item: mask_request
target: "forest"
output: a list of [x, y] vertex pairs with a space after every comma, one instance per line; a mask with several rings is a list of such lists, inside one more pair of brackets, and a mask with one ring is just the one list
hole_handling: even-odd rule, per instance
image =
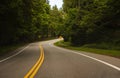
[[63, 35], [65, 39], [65, 41], [69, 41], [75, 45], [81, 45], [95, 43], [104, 43], [104, 42], [109, 44], [120, 45], [120, 4], [120, 0], [114, 1], [116, 0], [64, 0], [63, 11], [67, 14], [66, 17], [64, 25], [65, 26], [65, 30], [67, 30]]
[[74, 45], [81, 46], [87, 44], [92, 44], [94, 43], [99, 44], [103, 43], [115, 45], [120, 46], [120, 0], [71, 0], [63, 0], [64, 3], [62, 8], [58, 9], [56, 5], [52, 8], [50, 8], [49, 1], [47, 0], [2, 0], [0, 3], [0, 46], [10, 45], [13, 44], [17, 44], [23, 42], [30, 42], [38, 40], [41, 40], [45, 38], [53, 37], [57, 37], [61, 35], [64, 39], [64, 41], [66, 41], [70, 42]]
[[50, 30], [48, 29], [51, 29], [49, 23], [50, 25], [50, 7], [47, 0], [47, 3], [46, 0], [2, 0], [0, 3], [0, 44], [1, 46], [19, 43], [24, 42], [29, 42], [41, 39], [49, 36], [50, 34], [49, 35]]

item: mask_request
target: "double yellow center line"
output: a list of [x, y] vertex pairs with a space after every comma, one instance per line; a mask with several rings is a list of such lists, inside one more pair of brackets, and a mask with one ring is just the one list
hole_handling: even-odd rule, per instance
[[42, 46], [40, 44], [40, 57], [36, 63], [31, 69], [24, 77], [25, 78], [34, 78], [35, 75], [39, 69], [42, 64], [44, 60], [44, 51]]

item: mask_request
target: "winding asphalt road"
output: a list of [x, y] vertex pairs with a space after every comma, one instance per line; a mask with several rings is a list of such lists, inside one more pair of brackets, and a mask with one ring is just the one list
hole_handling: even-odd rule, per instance
[[18, 49], [14, 52], [8, 56], [1, 57], [0, 60], [0, 78], [25, 78], [25, 76], [33, 67], [41, 56], [41, 52], [40, 45], [41, 44], [44, 50], [44, 60], [42, 64], [41, 62], [41, 65], [35, 75], [34, 78], [120, 78], [120, 59], [115, 58], [107, 56], [96, 54], [89, 53], [85, 52], [81, 52], [69, 50], [57, 47], [53, 45], [54, 42], [59, 41], [59, 39], [56, 39], [47, 41], [32, 43], [27, 46], [24, 46]]

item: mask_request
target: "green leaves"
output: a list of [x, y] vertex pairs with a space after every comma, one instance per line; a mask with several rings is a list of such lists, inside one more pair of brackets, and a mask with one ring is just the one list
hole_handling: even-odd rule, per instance
[[0, 45], [7, 45], [16, 43], [20, 42], [24, 42], [33, 41], [39, 39], [38, 36], [45, 37], [47, 37], [48, 33], [48, 30], [47, 32], [49, 25], [49, 16], [50, 8], [48, 4], [46, 4], [46, 0], [3, 0], [5, 1], [1, 1], [0, 6], [0, 39], [1, 37], [0, 41]]
[[64, 33], [64, 37], [67, 36], [69, 41], [73, 43], [71, 44], [79, 45], [89, 43], [104, 42], [113, 42], [120, 39], [118, 39], [118, 36], [115, 40], [115, 34], [113, 33], [120, 31], [120, 26], [118, 22], [120, 19], [120, 7], [119, 2], [120, 0], [117, 1], [113, 0], [76, 0], [72, 1], [74, 0], [67, 1], [69, 0], [64, 0], [64, 3], [63, 8], [67, 15], [67, 17], [64, 26], [66, 27], [66, 31], [68, 28], [71, 33], [67, 34], [68, 33]]
[[53, 36], [57, 36], [62, 35], [63, 29], [63, 21], [64, 17], [63, 19], [64, 15], [64, 14], [62, 10], [58, 10], [57, 6], [56, 5], [51, 9], [50, 14], [50, 27], [49, 25], [50, 32], [51, 34], [49, 35]]

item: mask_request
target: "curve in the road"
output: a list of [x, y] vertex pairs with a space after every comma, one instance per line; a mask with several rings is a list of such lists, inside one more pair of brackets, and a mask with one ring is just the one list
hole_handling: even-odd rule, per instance
[[44, 60], [44, 51], [42, 46], [40, 46], [40, 57], [36, 63], [31, 69], [25, 76], [24, 78], [34, 78], [35, 75], [39, 69], [42, 64]]
[[[81, 55], [82, 56], [89, 58], [93, 60], [97, 61], [106, 65], [119, 71], [120, 71], [120, 68], [116, 66], [106, 62], [93, 57], [80, 53], [73, 51], [68, 51], [70, 52]], [[62, 48], [57, 47], [52, 44], [54, 43], [49, 43], [49, 45], [57, 48], [62, 49]]]

